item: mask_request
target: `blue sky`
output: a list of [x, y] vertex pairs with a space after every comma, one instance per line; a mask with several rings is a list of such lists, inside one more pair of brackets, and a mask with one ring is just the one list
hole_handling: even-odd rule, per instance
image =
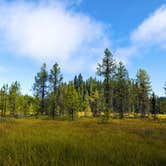
[[17, 80], [21, 83], [23, 93], [31, 93], [30, 90], [34, 81], [34, 76], [39, 70], [43, 62], [48, 63], [48, 70], [54, 62], [58, 62], [61, 66], [62, 72], [66, 80], [73, 79], [74, 75], [81, 72], [86, 79], [90, 75], [95, 76], [96, 63], [100, 61], [103, 55], [103, 51], [107, 47], [111, 50], [117, 60], [123, 61], [126, 65], [132, 78], [135, 78], [136, 73], [139, 68], [143, 68], [147, 70], [151, 79], [153, 89], [157, 95], [164, 96], [163, 86], [166, 79], [165, 75], [166, 71], [165, 63], [166, 59], [166, 0], [160, 0], [105, 0], [100, 1], [92, 0], [43, 0], [39, 1], [7, 0], [0, 0], [0, 80], [0, 84], [7, 83]]

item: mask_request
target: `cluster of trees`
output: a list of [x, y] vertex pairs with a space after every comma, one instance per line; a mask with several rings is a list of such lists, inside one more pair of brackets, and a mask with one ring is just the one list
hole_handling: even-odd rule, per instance
[[[47, 115], [53, 118], [53, 119], [58, 116], [66, 116], [74, 119], [78, 112], [82, 112], [86, 115], [84, 116], [92, 114], [95, 117], [101, 116], [105, 119], [108, 120], [111, 112], [117, 114], [122, 119], [125, 113], [133, 113], [136, 115], [140, 114], [143, 119], [146, 115], [150, 113], [155, 116], [158, 113], [165, 113], [166, 109], [166, 98], [158, 98], [152, 91], [151, 86], [150, 79], [146, 71], [142, 69], [139, 69], [136, 75], [136, 79], [131, 79], [125, 66], [122, 62], [117, 63], [114, 58], [111, 52], [106, 48], [105, 53], [101, 63], [97, 65], [97, 75], [101, 76], [101, 80], [91, 77], [86, 80], [84, 80], [81, 74], [75, 76], [73, 80], [67, 83], [63, 82], [63, 77], [61, 73], [59, 65], [55, 63], [52, 68], [49, 72], [47, 71], [46, 64], [43, 64], [40, 70], [35, 77], [35, 81], [33, 88], [34, 96], [21, 95], [20, 89], [20, 85], [16, 80], [11, 86], [5, 85], [1, 88], [0, 93], [0, 112], [2, 117], [7, 115], [14, 116], [21, 115], [25, 116], [30, 115]], [[166, 83], [164, 88], [166, 92]]]
[[4, 84], [0, 90], [0, 115], [4, 117], [8, 115], [12, 116], [13, 117], [17, 117], [18, 114], [24, 116], [30, 114], [32, 111], [33, 113], [33, 106], [34, 98], [30, 96], [26, 95], [21, 95], [20, 85], [17, 81], [13, 83], [12, 83], [10, 87], [8, 84]]

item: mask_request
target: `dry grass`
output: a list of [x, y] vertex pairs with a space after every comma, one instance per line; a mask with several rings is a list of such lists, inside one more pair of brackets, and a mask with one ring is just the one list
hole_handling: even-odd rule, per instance
[[0, 124], [0, 166], [17, 166], [32, 165], [36, 166], [41, 165], [45, 166], [48, 165], [56, 165], [60, 166], [62, 165], [73, 166], [80, 165], [93, 166], [128, 165], [134, 166], [143, 165], [155, 166], [161, 165], [166, 166], [166, 121], [138, 120], [121, 120], [111, 119], [108, 124], [101, 124], [98, 119], [82, 119], [78, 121], [63, 121], [57, 120], [53, 121], [49, 120], [33, 119], [23, 119], [21, 120], [9, 120]]

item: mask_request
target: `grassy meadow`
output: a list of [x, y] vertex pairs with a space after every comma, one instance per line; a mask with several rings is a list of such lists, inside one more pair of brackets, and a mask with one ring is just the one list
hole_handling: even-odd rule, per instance
[[3, 120], [0, 124], [0, 166], [53, 166], [78, 166], [76, 165], [85, 166], [124, 166], [122, 165], [129, 166], [166, 166], [166, 120], [148, 120], [130, 119], [126, 120], [110, 119], [109, 123], [101, 124], [99, 119], [87, 118], [82, 118], [78, 121], [57, 120], [37, 119], [23, 119], [13, 120], [15, 119]]

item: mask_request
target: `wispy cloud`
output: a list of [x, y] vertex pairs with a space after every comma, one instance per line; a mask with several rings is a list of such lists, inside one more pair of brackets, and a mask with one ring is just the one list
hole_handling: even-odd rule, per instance
[[15, 3], [0, 2], [0, 31], [1, 39], [3, 39], [3, 43], [4, 49], [11, 51], [15, 55], [23, 56], [31, 58], [37, 61], [43, 62], [44, 61], [51, 64], [57, 61], [64, 66], [64, 70], [68, 72], [76, 72], [89, 67], [93, 66], [93, 62], [95, 58], [97, 59], [99, 55], [90, 50], [98, 49], [98, 53], [100, 53], [105, 47], [111, 45], [106, 35], [105, 25], [99, 22], [94, 20], [90, 17], [82, 13], [76, 12], [72, 8], [73, 5], [77, 5], [82, 2], [79, 0], [75, 0], [71, 1], [65, 0], [63, 1], [58, 0], [54, 1], [49, 1], [48, 4], [46, 0], [39, 3], [32, 1], [15, 1]]
[[133, 56], [138, 55], [140, 49], [143, 50], [147, 50], [153, 48], [151, 47], [156, 47], [163, 50], [166, 50], [166, 5], [163, 5], [147, 18], [132, 32], [130, 38], [129, 36], [130, 43], [128, 46], [119, 48], [116, 51], [116, 53], [117, 57], [126, 63], [128, 63], [129, 59]]

